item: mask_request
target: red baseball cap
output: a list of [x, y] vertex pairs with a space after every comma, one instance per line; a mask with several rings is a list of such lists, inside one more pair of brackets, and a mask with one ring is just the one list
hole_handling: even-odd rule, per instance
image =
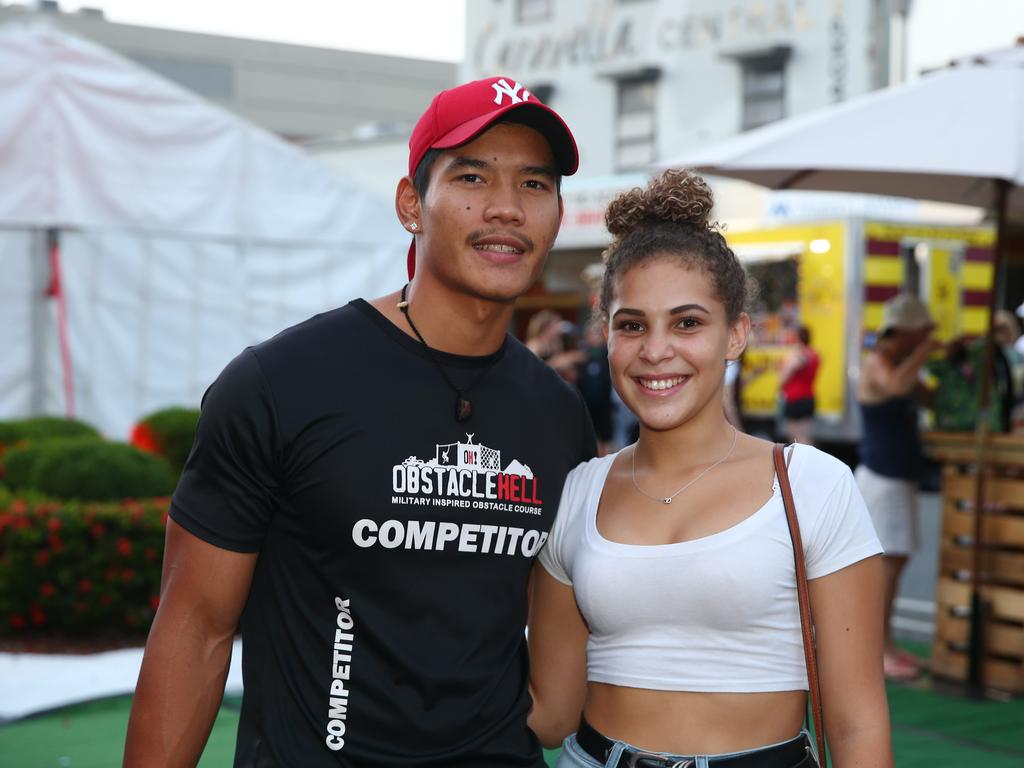
[[[508, 113], [515, 111], [516, 122], [527, 125], [544, 135], [550, 145], [562, 175], [573, 175], [578, 167], [578, 150], [573, 136], [567, 125], [557, 113], [513, 79], [505, 77], [493, 77], [466, 83], [439, 93], [432, 101], [413, 129], [409, 143], [410, 150], [408, 172], [412, 177], [428, 149], [449, 149], [471, 141]], [[415, 240], [408, 255], [408, 272], [411, 279], [415, 269]]]

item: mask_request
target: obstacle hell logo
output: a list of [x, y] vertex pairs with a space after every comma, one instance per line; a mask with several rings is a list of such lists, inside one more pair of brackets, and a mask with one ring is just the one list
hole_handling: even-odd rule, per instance
[[530, 467], [515, 459], [503, 466], [501, 451], [473, 442], [474, 434], [467, 434], [466, 441], [435, 445], [435, 456], [426, 462], [412, 455], [392, 469], [392, 507], [406, 506], [446, 508], [448, 520], [438, 518], [434, 510], [414, 514], [417, 519], [376, 521], [367, 517], [356, 521], [352, 530], [353, 542], [360, 548], [381, 547], [385, 549], [451, 551], [532, 558], [538, 553], [548, 537], [548, 531], [505, 524], [484, 522], [472, 513], [462, 520], [461, 510], [514, 513], [541, 516], [542, 502], [539, 483]]
[[501, 451], [473, 441], [474, 435], [468, 432], [465, 441], [436, 445], [434, 457], [426, 462], [412, 455], [392, 469], [392, 503], [405, 504], [428, 504], [436, 506], [466, 506], [501, 509], [539, 514], [542, 503], [538, 479], [528, 466], [515, 459], [503, 466]]

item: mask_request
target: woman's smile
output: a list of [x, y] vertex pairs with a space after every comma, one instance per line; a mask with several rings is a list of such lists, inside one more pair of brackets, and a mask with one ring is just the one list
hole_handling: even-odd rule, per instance
[[656, 397], [668, 397], [680, 391], [690, 379], [690, 375], [673, 375], [646, 375], [633, 377], [640, 390], [645, 396]]

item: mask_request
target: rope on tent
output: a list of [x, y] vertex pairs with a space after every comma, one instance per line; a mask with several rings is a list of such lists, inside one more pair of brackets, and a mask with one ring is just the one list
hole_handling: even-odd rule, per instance
[[65, 399], [65, 416], [70, 419], [75, 418], [75, 408], [72, 364], [69, 341], [66, 299], [62, 284], [60, 262], [59, 237], [56, 230], [52, 229], [47, 232], [49, 248], [49, 253], [51, 272], [51, 279], [46, 292], [47, 297], [56, 299], [58, 334]]

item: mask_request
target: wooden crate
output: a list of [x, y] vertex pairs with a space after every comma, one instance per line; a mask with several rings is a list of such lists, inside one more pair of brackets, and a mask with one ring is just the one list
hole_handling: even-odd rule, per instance
[[[979, 568], [981, 575], [981, 596], [984, 604], [982, 676], [985, 686], [1024, 695], [1024, 479], [1015, 476], [1020, 471], [1011, 469], [1003, 472], [996, 470], [985, 478]], [[957, 465], [944, 466], [942, 495], [943, 519], [937, 599], [937, 618], [931, 665], [935, 676], [960, 681], [967, 679], [971, 602], [971, 576], [973, 556], [975, 477]]]

